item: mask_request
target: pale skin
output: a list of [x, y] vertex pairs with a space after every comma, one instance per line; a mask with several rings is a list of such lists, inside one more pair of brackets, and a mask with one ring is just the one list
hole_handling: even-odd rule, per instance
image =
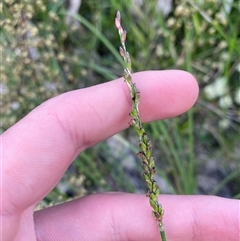
[[[127, 240], [146, 241], [160, 241], [157, 224], [151, 214], [151, 208], [145, 195], [121, 193], [107, 193], [92, 195], [33, 213], [35, 206], [41, 200], [51, 191], [61, 178], [68, 167], [79, 153], [91, 146], [129, 127], [129, 115], [131, 104], [128, 87], [122, 78], [117, 80], [89, 88], [72, 91], [51, 99], [38, 107], [16, 124], [10, 128], [1, 136], [2, 154], [1, 216], [2, 220], [1, 231], [3, 241], [32, 241], [36, 240], [63, 241], [69, 240], [94, 241], [102, 240], [107, 241], [123, 241]], [[211, 196], [194, 196], [160, 195], [159, 200], [165, 210], [164, 223], [167, 237], [169, 241], [212, 241], [239, 241], [239, 201]], [[187, 111], [196, 101], [198, 94], [198, 86], [193, 76], [185, 71], [150, 71], [133, 74], [133, 79], [141, 93], [140, 110], [142, 121], [147, 122], [177, 116]]]

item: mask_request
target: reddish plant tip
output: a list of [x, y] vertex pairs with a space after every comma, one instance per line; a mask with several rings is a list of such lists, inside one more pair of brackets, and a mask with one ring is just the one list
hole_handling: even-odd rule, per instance
[[116, 16], [116, 18], [120, 21], [121, 20], [121, 16], [120, 11], [117, 11]]
[[125, 57], [125, 53], [122, 47], [119, 47], [119, 51], [121, 56], [124, 58]]
[[121, 29], [121, 25], [120, 21], [116, 18], [115, 19], [115, 27], [116, 25], [117, 29]]
[[122, 28], [121, 25], [121, 16], [119, 10], [116, 15], [115, 21], [115, 25], [117, 28], [118, 29]]
[[127, 30], [123, 30], [121, 37], [122, 44], [123, 43], [125, 43], [126, 39], [127, 32], [125, 31]]

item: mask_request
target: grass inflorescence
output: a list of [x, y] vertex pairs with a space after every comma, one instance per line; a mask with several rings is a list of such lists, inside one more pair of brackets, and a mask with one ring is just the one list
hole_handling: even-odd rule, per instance
[[130, 90], [130, 94], [132, 102], [132, 108], [130, 114], [131, 119], [129, 124], [134, 127], [139, 137], [139, 146], [141, 150], [137, 154], [142, 160], [142, 165], [144, 170], [143, 175], [148, 187], [147, 197], [149, 197], [150, 204], [153, 209], [152, 213], [158, 224], [161, 236], [163, 241], [166, 240], [165, 232], [163, 224], [163, 218], [164, 212], [161, 205], [158, 201], [158, 197], [160, 193], [160, 190], [154, 179], [155, 171], [156, 173], [154, 159], [152, 153], [152, 146], [150, 141], [142, 124], [138, 107], [140, 99], [140, 93], [137, 88], [135, 84], [132, 80], [131, 71], [131, 61], [129, 53], [127, 52], [125, 43], [126, 39], [127, 32], [122, 28], [121, 23], [121, 16], [118, 10], [115, 20], [115, 24], [118, 30], [120, 38], [121, 44], [122, 45], [119, 49], [120, 54], [123, 58], [125, 64], [124, 73], [124, 79], [128, 86]]
[[[121, 73], [122, 59], [116, 48], [119, 41], [118, 35], [112, 31], [112, 22], [108, 19], [114, 19], [117, 8], [124, 12], [124, 22], [128, 27], [128, 50], [131, 54], [131, 65], [135, 72], [142, 70], [142, 65], [146, 70], [173, 69], [182, 69], [190, 72], [197, 78], [200, 88], [198, 103], [187, 113], [175, 118], [145, 124], [144, 129], [150, 134], [153, 146], [162, 146], [153, 150], [156, 163], [156, 175], [161, 176], [161, 192], [172, 194], [208, 194], [236, 198], [240, 197], [239, 189], [238, 150], [239, 137], [238, 133], [240, 120], [238, 111], [240, 104], [240, 92], [239, 79], [240, 67], [239, 63], [240, 47], [239, 28], [240, 22], [238, 1], [224, 1], [216, 0], [194, 1], [190, 0], [184, 1], [176, 0], [172, 2], [169, 12], [164, 12], [166, 5], [160, 6], [157, 1], [121, 1], [117, 0], [105, 1], [82, 1], [81, 8], [76, 8], [75, 14], [69, 12], [70, 6], [63, 0], [46, 1], [42, 0], [35, 1], [27, 0], [18, 1], [4, 0], [0, 2], [1, 24], [1, 32], [0, 51], [4, 59], [1, 66], [1, 79], [0, 88], [2, 97], [0, 113], [1, 117], [0, 129], [2, 133], [33, 109], [47, 99], [67, 91], [99, 84], [117, 78]], [[138, 171], [132, 151], [136, 152], [137, 148], [133, 146], [129, 140], [131, 133], [127, 131], [116, 135], [108, 141], [101, 143], [83, 152], [70, 167], [62, 183], [70, 187], [71, 196], [80, 196], [79, 190], [71, 181], [72, 176], [84, 175], [84, 189], [89, 194], [102, 191], [142, 192], [144, 187], [139, 178]], [[57, 203], [59, 193], [63, 201], [68, 199], [67, 191], [57, 188], [44, 200], [48, 203]], [[117, 153], [112, 151], [112, 140], [119, 148]], [[130, 159], [134, 165], [131, 170], [125, 163]], [[156, 161], [161, 158], [161, 167]], [[209, 171], [208, 164], [213, 168]], [[65, 21], [70, 17], [72, 21]]]

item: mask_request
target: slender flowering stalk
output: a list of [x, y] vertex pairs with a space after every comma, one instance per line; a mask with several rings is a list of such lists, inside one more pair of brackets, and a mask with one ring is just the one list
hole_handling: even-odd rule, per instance
[[120, 38], [121, 43], [121, 47], [119, 49], [120, 54], [123, 58], [125, 64], [124, 75], [124, 79], [130, 89], [130, 93], [132, 102], [132, 108], [130, 114], [131, 120], [130, 125], [134, 127], [139, 136], [139, 146], [141, 150], [137, 155], [142, 159], [142, 165], [144, 170], [143, 175], [148, 187], [147, 197], [149, 197], [150, 204], [153, 210], [152, 213], [158, 224], [159, 229], [162, 241], [166, 241], [165, 231], [163, 224], [163, 218], [164, 212], [161, 205], [158, 201], [158, 196], [160, 192], [159, 188], [154, 179], [155, 171], [155, 164], [152, 153], [152, 146], [148, 137], [144, 129], [140, 119], [140, 115], [138, 107], [140, 99], [140, 93], [136, 87], [132, 80], [131, 71], [131, 61], [130, 56], [126, 49], [126, 44], [125, 46], [127, 31], [122, 29], [121, 22], [121, 16], [118, 10], [115, 20], [115, 24], [118, 30]]

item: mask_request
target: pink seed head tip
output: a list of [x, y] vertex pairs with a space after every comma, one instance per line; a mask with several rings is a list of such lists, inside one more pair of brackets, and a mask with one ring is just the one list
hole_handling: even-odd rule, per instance
[[115, 25], [117, 28], [118, 29], [122, 28], [121, 27], [121, 18], [119, 10], [116, 15], [115, 21]]
[[121, 19], [121, 16], [120, 11], [117, 11], [116, 16], [117, 20], [118, 18], [120, 22]]
[[116, 25], [117, 29], [120, 29], [121, 28], [121, 24], [119, 20], [120, 19], [115, 18], [115, 27]]
[[125, 30], [123, 30], [121, 37], [122, 44], [123, 43], [125, 43], [126, 39], [127, 31]]
[[125, 55], [125, 53], [122, 47], [119, 47], [119, 51], [121, 56], [124, 57]]

